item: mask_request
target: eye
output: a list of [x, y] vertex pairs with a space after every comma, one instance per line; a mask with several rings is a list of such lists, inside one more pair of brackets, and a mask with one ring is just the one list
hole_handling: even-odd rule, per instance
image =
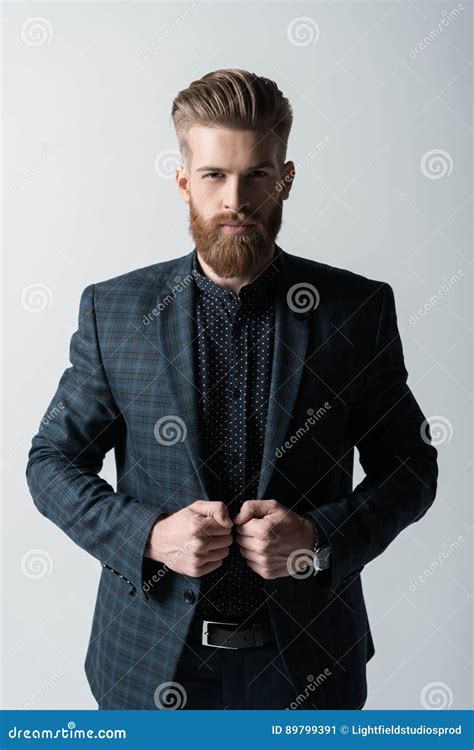
[[[212, 181], [219, 179], [224, 176], [223, 173], [215, 172], [211, 172], [213, 173], [208, 173], [203, 176], [203, 179], [208, 179]], [[267, 176], [266, 172], [262, 170], [255, 170], [254, 172], [250, 173], [249, 177], [256, 176], [254, 177], [262, 178]]]

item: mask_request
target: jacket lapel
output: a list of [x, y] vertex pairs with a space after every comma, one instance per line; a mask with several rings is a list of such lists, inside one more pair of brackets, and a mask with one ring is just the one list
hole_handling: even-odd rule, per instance
[[184, 441], [195, 473], [199, 480], [203, 493], [203, 499], [209, 499], [209, 492], [206, 482], [207, 471], [203, 459], [200, 454], [198, 406], [201, 395], [196, 382], [196, 364], [194, 356], [194, 340], [197, 333], [195, 323], [195, 283], [192, 274], [192, 252], [179, 260], [169, 275], [171, 279], [167, 283], [167, 290], [159, 294], [157, 301], [158, 316], [157, 323], [158, 346], [167, 363], [166, 371], [175, 405], [175, 414], [184, 422], [186, 433]]
[[291, 256], [282, 250], [281, 259], [281, 271], [278, 281], [275, 299], [275, 333], [272, 372], [264, 447], [257, 499], [264, 499], [274, 470], [275, 452], [283, 443], [292, 415], [303, 372], [308, 342], [310, 323], [310, 312], [296, 312], [294, 301], [295, 296], [294, 289], [295, 284], [309, 284], [298, 275], [296, 265]]

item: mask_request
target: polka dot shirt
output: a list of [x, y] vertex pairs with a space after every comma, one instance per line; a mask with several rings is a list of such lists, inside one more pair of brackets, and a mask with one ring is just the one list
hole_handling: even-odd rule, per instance
[[[276, 245], [271, 263], [248, 285], [244, 285], [238, 294], [211, 280], [202, 273], [195, 248], [193, 258], [193, 274], [197, 289], [196, 300], [196, 334], [195, 339], [199, 402], [201, 457], [206, 463], [206, 480], [211, 492], [210, 499], [225, 501], [231, 518], [237, 514], [245, 500], [256, 498], [263, 453], [274, 345], [274, 301], [275, 283], [279, 273], [280, 248]], [[261, 620], [269, 617], [261, 577], [250, 568], [239, 550], [233, 527], [232, 531], [234, 538], [230, 551], [220, 567], [201, 578], [201, 594], [195, 613], [205, 619], [240, 622], [248, 618]]]

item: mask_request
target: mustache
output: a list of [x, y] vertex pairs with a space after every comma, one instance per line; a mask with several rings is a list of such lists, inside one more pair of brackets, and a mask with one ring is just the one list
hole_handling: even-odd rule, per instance
[[257, 215], [253, 214], [245, 215], [239, 214], [233, 216], [225, 215], [221, 215], [216, 217], [211, 220], [213, 225], [217, 226], [229, 222], [236, 222], [243, 223], [250, 222], [258, 224], [262, 223]]

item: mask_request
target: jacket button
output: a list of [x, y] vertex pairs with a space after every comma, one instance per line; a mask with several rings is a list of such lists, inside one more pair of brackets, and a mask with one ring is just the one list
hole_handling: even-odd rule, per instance
[[195, 600], [195, 596], [194, 592], [190, 589], [186, 589], [185, 591], [184, 589], [184, 600], [188, 603], [193, 603]]

